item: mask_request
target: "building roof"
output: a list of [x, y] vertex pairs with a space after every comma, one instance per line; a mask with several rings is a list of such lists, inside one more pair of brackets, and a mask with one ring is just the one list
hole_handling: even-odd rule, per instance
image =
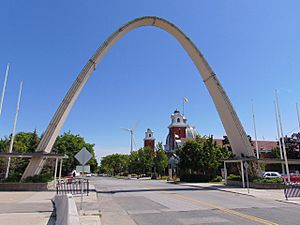
[[[271, 141], [260, 140], [256, 141], [258, 142], [258, 149], [261, 151], [271, 150], [276, 147], [278, 146], [277, 143], [277, 141]], [[217, 145], [223, 145], [223, 139], [214, 139], [214, 141], [215, 141]], [[255, 141], [252, 140], [252, 147], [254, 151], [256, 149], [255, 145]]]

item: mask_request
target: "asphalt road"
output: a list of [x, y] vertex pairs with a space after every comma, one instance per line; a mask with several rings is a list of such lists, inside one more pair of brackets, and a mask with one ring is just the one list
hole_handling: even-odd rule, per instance
[[256, 224], [275, 224], [300, 225], [300, 206], [298, 205], [248, 196], [216, 190], [209, 188], [202, 187], [197, 188], [184, 186], [168, 183], [164, 181], [138, 180], [126, 180], [103, 177], [90, 178], [98, 193], [98, 202], [92, 204], [86, 203], [85, 207], [94, 210], [100, 210], [102, 214], [102, 221], [103, 225], [174, 225], [223, 224], [241, 224], [245, 225]]

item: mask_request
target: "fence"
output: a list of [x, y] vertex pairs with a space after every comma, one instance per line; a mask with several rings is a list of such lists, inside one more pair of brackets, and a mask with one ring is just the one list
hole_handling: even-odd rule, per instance
[[299, 182], [295, 182], [293, 183], [285, 183], [284, 186], [284, 194], [287, 200], [289, 199], [287, 198], [296, 197], [300, 197], [300, 184]]
[[[88, 196], [89, 192], [89, 180], [87, 179], [78, 179], [70, 178], [72, 179], [58, 180], [56, 186], [56, 191], [58, 195], [61, 194], [81, 194], [81, 190], [83, 189], [83, 192], [87, 194]], [[83, 185], [83, 187], [80, 186]]]

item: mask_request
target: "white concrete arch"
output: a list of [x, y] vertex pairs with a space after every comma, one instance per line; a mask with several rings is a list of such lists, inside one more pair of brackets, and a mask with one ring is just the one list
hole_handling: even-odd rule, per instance
[[[177, 40], [186, 51], [199, 71], [206, 86], [212, 98], [220, 117], [230, 142], [233, 151], [236, 156], [254, 156], [250, 143], [238, 117], [229, 99], [217, 77], [201, 53], [193, 43], [180, 29], [170, 22], [161, 18], [153, 16], [148, 16], [135, 19], [126, 24], [113, 33], [96, 51], [94, 55], [89, 60], [80, 73], [69, 90], [58, 108], [49, 125], [40, 143], [37, 148], [38, 151], [50, 152], [57, 137], [69, 113], [82, 89], [97, 65], [108, 51], [114, 44], [118, 40], [129, 31], [142, 26], [156, 26], [166, 31], [177, 39]], [[23, 178], [37, 174], [41, 171], [44, 163], [41, 158], [32, 158], [22, 177]]]

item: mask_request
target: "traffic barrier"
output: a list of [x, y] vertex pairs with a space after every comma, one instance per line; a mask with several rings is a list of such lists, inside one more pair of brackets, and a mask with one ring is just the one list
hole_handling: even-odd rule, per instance
[[70, 194], [66, 194], [68, 195], [56, 195], [52, 201], [53, 201], [55, 209], [56, 217], [55, 225], [80, 225], [78, 213], [76, 205], [72, 195]]
[[[83, 189], [83, 193], [86, 193], [88, 197], [89, 193], [89, 180], [87, 179], [79, 179], [69, 178], [67, 179], [61, 180], [57, 180], [56, 187], [56, 189], [57, 195], [72, 194], [81, 194], [82, 189]], [[83, 185], [83, 187], [80, 186]]]
[[296, 182], [292, 183], [285, 183], [284, 186], [284, 194], [286, 198], [287, 201], [289, 199], [287, 198], [296, 197], [300, 197], [300, 184], [299, 182]]

